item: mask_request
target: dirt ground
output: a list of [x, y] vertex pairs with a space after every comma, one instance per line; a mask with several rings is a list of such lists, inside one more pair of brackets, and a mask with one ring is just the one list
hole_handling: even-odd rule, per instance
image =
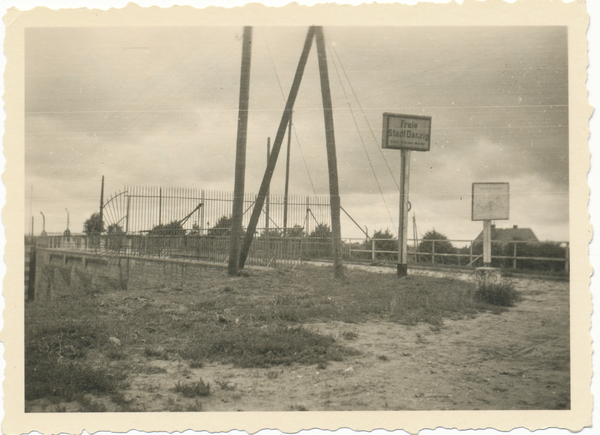
[[[191, 368], [184, 360], [148, 360], [138, 353], [130, 355], [126, 363], [133, 367], [140, 367], [139, 373], [128, 378], [131, 386], [124, 392], [131, 411], [284, 411], [388, 410], [569, 409], [570, 403], [569, 302], [569, 282], [520, 278], [512, 280], [525, 298], [516, 306], [500, 314], [482, 313], [460, 320], [445, 320], [440, 327], [419, 323], [415, 327], [384, 321], [375, 321], [353, 324], [334, 322], [305, 325], [309, 329], [332, 335], [361, 353], [342, 362], [331, 362], [326, 368], [298, 365], [260, 369], [243, 369], [211, 362], [200, 368]], [[200, 378], [211, 385], [211, 395], [199, 398], [186, 398], [172, 390], [174, 383], [196, 381]], [[27, 411], [77, 411], [77, 403], [52, 404], [43, 399], [27, 403]], [[119, 410], [109, 399], [92, 398], [106, 406], [106, 411]]]

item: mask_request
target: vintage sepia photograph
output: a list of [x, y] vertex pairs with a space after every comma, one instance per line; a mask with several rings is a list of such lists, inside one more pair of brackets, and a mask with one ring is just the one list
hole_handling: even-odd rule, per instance
[[[24, 228], [36, 250], [26, 308], [26, 403], [31, 411], [163, 411], [238, 410], [569, 409], [568, 56], [566, 27], [306, 28], [153, 28], [32, 28], [25, 32], [25, 179], [30, 209]], [[501, 209], [486, 201], [487, 189], [480, 205], [470, 190], [484, 182], [506, 182]], [[249, 248], [244, 264], [230, 257], [233, 235]], [[383, 112], [403, 114], [400, 121], [381, 129]], [[400, 135], [396, 148], [382, 149], [381, 142], [393, 133]], [[416, 135], [427, 144], [427, 150], [403, 148]], [[398, 259], [398, 228], [403, 218], [403, 248], [407, 257]], [[408, 203], [404, 216], [399, 216], [399, 191]], [[492, 249], [488, 259], [483, 258], [486, 236]]]
[[580, 404], [575, 389], [573, 294], [588, 294], [587, 264], [572, 236], [576, 230], [573, 189], [585, 174], [574, 171], [571, 28], [566, 24], [441, 25], [319, 24], [242, 23], [152, 24], [79, 25], [73, 19], [62, 25], [24, 25], [22, 32], [23, 129], [22, 224], [24, 251], [24, 291], [22, 298], [22, 409], [25, 416], [89, 413], [221, 413], [359, 411], [574, 411]]

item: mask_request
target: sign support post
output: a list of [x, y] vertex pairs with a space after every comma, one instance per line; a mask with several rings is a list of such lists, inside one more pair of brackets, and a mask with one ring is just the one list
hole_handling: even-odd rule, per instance
[[509, 219], [509, 183], [503, 182], [491, 182], [489, 183], [473, 183], [472, 188], [472, 221], [483, 221], [483, 264], [484, 268], [490, 268], [492, 261], [492, 229], [491, 220], [505, 220]]
[[430, 151], [431, 117], [414, 115], [407, 115], [383, 113], [383, 125], [382, 148], [387, 149], [396, 149], [401, 151], [399, 198], [398, 256], [397, 271], [397, 277], [407, 277], [408, 249], [408, 239], [409, 183], [411, 150], [420, 151]]
[[401, 149], [401, 156], [400, 193], [399, 229], [398, 246], [398, 253], [397, 276], [402, 277], [407, 276], [407, 259], [408, 253], [407, 246], [408, 224], [408, 205], [409, 185], [410, 163], [411, 150]]
[[491, 267], [491, 220], [484, 220], [483, 225], [483, 259], [484, 267]]

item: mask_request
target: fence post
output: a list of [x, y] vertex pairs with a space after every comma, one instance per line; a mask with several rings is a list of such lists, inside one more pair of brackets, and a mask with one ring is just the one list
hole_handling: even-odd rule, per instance
[[513, 244], [514, 248], [513, 249], [513, 268], [516, 269], [517, 267], [517, 244], [516, 240]]
[[432, 264], [435, 264], [435, 240], [432, 240]]
[[371, 239], [371, 253], [372, 261], [375, 261], [376, 256], [375, 253], [375, 240], [373, 239]]
[[473, 243], [471, 240], [470, 244], [469, 253], [469, 265], [472, 265], [474, 260], [473, 259]]

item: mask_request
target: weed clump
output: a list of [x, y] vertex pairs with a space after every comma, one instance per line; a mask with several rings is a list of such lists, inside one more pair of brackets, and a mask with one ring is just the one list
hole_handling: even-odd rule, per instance
[[351, 331], [346, 331], [342, 332], [342, 337], [346, 340], [353, 340], [357, 338], [358, 336], [359, 335], [355, 332]]
[[206, 396], [210, 395], [210, 384], [206, 383], [201, 379], [197, 382], [185, 382], [187, 383], [178, 382], [175, 384], [174, 391], [178, 393], [181, 393], [184, 397], [191, 398], [202, 396]]
[[474, 296], [478, 301], [497, 306], [506, 307], [511, 307], [513, 306], [523, 298], [515, 288], [513, 284], [510, 280], [506, 280], [487, 282], [483, 279], [478, 279], [477, 286]]

